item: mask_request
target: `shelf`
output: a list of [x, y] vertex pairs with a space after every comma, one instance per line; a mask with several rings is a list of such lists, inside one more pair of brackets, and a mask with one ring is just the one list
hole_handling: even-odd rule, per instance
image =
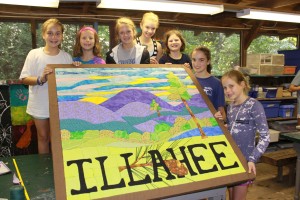
[[284, 117], [286, 118], [281, 117], [277, 117], [275, 118], [267, 118], [267, 121], [280, 121], [291, 120], [295, 120], [298, 118], [294, 117]]
[[[254, 74], [252, 75], [247, 75], [251, 78], [283, 78], [287, 77], [287, 78], [291, 77], [295, 77], [295, 74], [281, 75], [258, 75]], [[223, 75], [216, 75], [214, 76], [220, 79], [222, 76]]]
[[294, 74], [290, 74], [288, 75], [250, 75], [250, 78], [253, 77], [265, 78], [266, 77], [278, 78], [285, 77], [293, 77], [296, 75]]
[[262, 101], [268, 101], [283, 100], [295, 100], [298, 98], [296, 97], [292, 97], [294, 96], [290, 97], [285, 97], [271, 98], [256, 98], [257, 100]]

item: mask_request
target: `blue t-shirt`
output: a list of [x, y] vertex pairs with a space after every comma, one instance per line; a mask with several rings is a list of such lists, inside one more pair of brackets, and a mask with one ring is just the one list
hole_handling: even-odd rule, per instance
[[102, 58], [95, 56], [94, 57], [94, 58], [90, 60], [86, 61], [84, 61], [80, 58], [82, 57], [74, 57], [73, 59], [74, 63], [76, 61], [83, 63], [81, 64], [106, 64], [104, 60]]
[[179, 59], [174, 59], [167, 54], [165, 54], [160, 58], [159, 63], [160, 64], [170, 63], [175, 64], [182, 64], [189, 63], [190, 65], [190, 67], [192, 67], [192, 63], [191, 60], [187, 54], [183, 54], [182, 52], [182, 57]]
[[204, 91], [207, 95], [217, 111], [219, 107], [225, 107], [225, 103], [224, 90], [222, 86], [221, 81], [217, 78], [213, 76], [211, 76], [207, 78], [198, 78], [197, 76], [197, 79], [199, 83], [202, 87]]

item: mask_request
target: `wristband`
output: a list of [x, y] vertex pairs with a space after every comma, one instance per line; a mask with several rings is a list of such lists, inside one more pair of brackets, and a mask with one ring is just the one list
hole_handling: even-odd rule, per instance
[[37, 85], [41, 86], [45, 83], [40, 81], [40, 76], [38, 76], [37, 79]]

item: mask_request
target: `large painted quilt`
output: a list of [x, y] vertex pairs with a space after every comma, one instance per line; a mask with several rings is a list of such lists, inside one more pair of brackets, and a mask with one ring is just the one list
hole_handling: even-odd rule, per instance
[[79, 68], [75, 68], [70, 65], [49, 65], [54, 68], [54, 73], [49, 76], [49, 85], [51, 136], [54, 166], [56, 199], [155, 199], [221, 187], [232, 184], [245, 181], [254, 177], [245, 171], [246, 164], [245, 160], [226, 129], [213, 115], [215, 111], [211, 103], [190, 70], [178, 65], [83, 65]]

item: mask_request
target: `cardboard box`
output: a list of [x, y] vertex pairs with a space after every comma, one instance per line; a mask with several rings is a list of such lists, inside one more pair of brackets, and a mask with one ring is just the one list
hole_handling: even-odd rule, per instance
[[283, 87], [277, 87], [276, 99], [277, 98], [281, 98], [283, 94]]
[[247, 54], [247, 58], [246, 62], [247, 66], [254, 65], [276, 65], [283, 66], [284, 64], [284, 54]]
[[291, 74], [291, 75], [295, 74], [297, 66], [284, 66], [284, 69], [283, 74], [287, 75]]
[[278, 142], [279, 138], [280, 131], [275, 130], [273, 129], [269, 129], [270, 135], [270, 142]]
[[288, 90], [283, 90], [282, 93], [282, 97], [291, 97], [292, 95], [292, 93]]

